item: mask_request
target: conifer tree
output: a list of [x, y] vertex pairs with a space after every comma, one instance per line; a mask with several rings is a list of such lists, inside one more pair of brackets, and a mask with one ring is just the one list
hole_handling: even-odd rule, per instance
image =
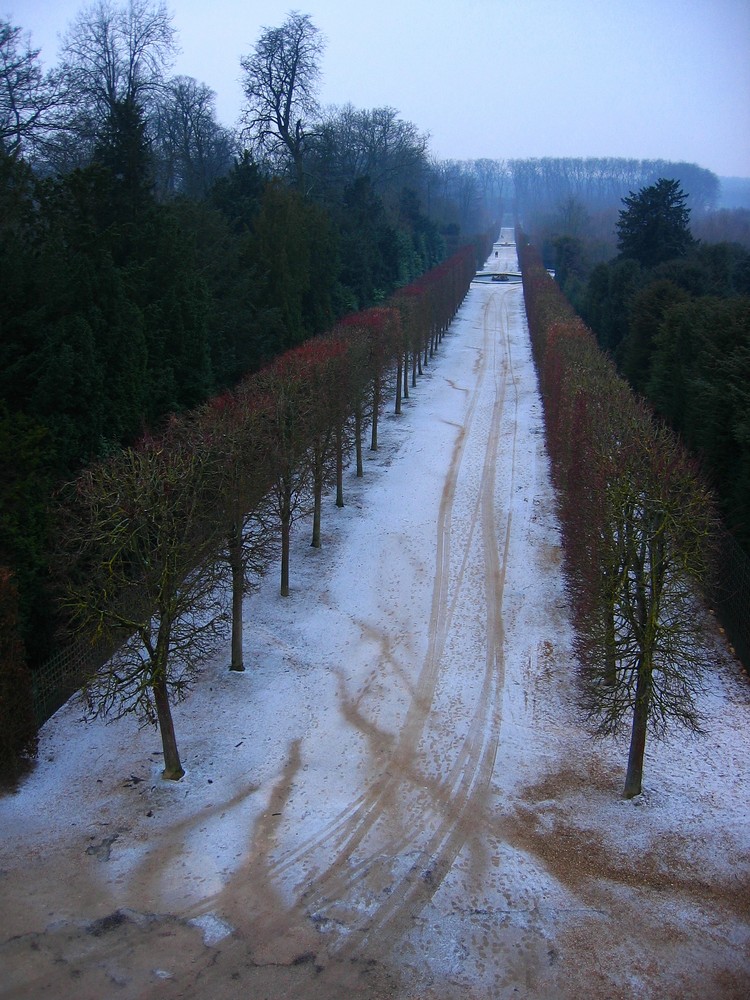
[[650, 267], [670, 259], [684, 256], [695, 244], [689, 228], [690, 210], [685, 207], [687, 196], [681, 189], [678, 181], [661, 178], [655, 184], [643, 188], [636, 194], [632, 192], [623, 201], [625, 208], [620, 212], [617, 226], [618, 248], [622, 257], [638, 260], [643, 266]]

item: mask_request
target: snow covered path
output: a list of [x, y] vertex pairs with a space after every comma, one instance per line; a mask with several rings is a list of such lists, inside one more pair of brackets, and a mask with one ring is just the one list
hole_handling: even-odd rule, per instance
[[[647, 748], [645, 794], [629, 803], [621, 799], [625, 747], [591, 743], [577, 720], [570, 630], [538, 395], [519, 284], [476, 281], [435, 358], [397, 416], [385, 416], [379, 452], [368, 457], [364, 480], [348, 479], [345, 509], [325, 508], [322, 550], [311, 549], [306, 526], [298, 528], [292, 562], [292, 595], [282, 600], [274, 571], [247, 603], [246, 674], [230, 674], [220, 656], [174, 719], [187, 775], [179, 784], [162, 782], [155, 733], [136, 733], [132, 722], [80, 727], [73, 702], [44, 728], [38, 768], [15, 797], [0, 800], [1, 997], [371, 998], [740, 998], [750, 993], [749, 685], [732, 660], [717, 647], [712, 683], [703, 700], [709, 736]], [[515, 250], [505, 232], [486, 269], [516, 270]]]

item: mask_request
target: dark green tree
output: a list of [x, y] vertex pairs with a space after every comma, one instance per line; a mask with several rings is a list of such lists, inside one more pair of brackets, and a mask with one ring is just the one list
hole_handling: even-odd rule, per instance
[[570, 297], [573, 289], [579, 290], [586, 273], [585, 246], [583, 240], [575, 236], [564, 234], [553, 239], [553, 246], [555, 254], [555, 277], [562, 290]]
[[210, 199], [213, 205], [222, 212], [235, 232], [239, 234], [251, 232], [259, 212], [264, 189], [265, 181], [260, 169], [248, 151], [244, 151], [226, 175], [218, 179], [211, 190]]
[[643, 188], [636, 194], [632, 192], [622, 200], [625, 207], [620, 213], [616, 227], [618, 236], [618, 248], [622, 257], [635, 259], [644, 266], [651, 267], [672, 258], [683, 257], [695, 244], [689, 226], [690, 210], [685, 207], [687, 196], [681, 189], [678, 181], [661, 178], [655, 184]]
[[624, 339], [621, 346], [622, 369], [632, 387], [639, 392], [644, 392], [650, 373], [655, 340], [667, 311], [674, 305], [687, 301], [689, 297], [685, 291], [671, 281], [664, 279], [652, 282], [634, 296], [630, 308], [630, 321], [627, 334]]
[[133, 98], [125, 98], [114, 103], [100, 132], [94, 154], [94, 160], [111, 171], [116, 183], [112, 193], [131, 214], [137, 212], [150, 198], [152, 183], [152, 166], [144, 112]]
[[335, 232], [326, 213], [296, 190], [285, 186], [280, 181], [273, 181], [266, 186], [255, 225], [250, 260], [263, 280], [258, 302], [273, 321], [271, 353], [277, 354], [301, 343], [309, 337], [324, 330], [334, 320], [334, 294], [338, 273], [338, 258]]
[[582, 312], [584, 318], [594, 331], [600, 346], [607, 352], [617, 357], [621, 345], [629, 330], [629, 310], [631, 301], [643, 283], [642, 268], [634, 259], [623, 259], [597, 265], [592, 272], [587, 287]]
[[[750, 540], [750, 422], [750, 298], [738, 296], [723, 298], [708, 295], [692, 298], [672, 285], [673, 295], [661, 300], [661, 317], [653, 327], [654, 335], [648, 358], [648, 379], [640, 387], [656, 410], [679, 434], [693, 453], [697, 455], [719, 497], [726, 524], [745, 546]], [[638, 299], [644, 304], [659, 305], [660, 293], [672, 283], [653, 282]], [[634, 308], [634, 327], [641, 315], [641, 310]]]
[[26, 665], [23, 644], [18, 630], [17, 611], [17, 591], [12, 575], [5, 567], [0, 566], [0, 779], [14, 781], [36, 750], [36, 722], [34, 716], [31, 677]]
[[341, 280], [352, 296], [352, 310], [361, 309], [384, 299], [386, 294], [394, 289], [398, 274], [398, 258], [395, 232], [388, 223], [383, 202], [374, 190], [368, 177], [360, 177], [344, 190], [338, 223], [340, 235], [341, 259]]
[[47, 504], [53, 488], [52, 471], [54, 455], [50, 434], [42, 424], [21, 413], [9, 411], [5, 403], [0, 401], [0, 564], [13, 569], [13, 585], [18, 591], [19, 605], [14, 617], [30, 663], [49, 655], [51, 609], [47, 581]]
[[204, 311], [204, 322], [210, 348], [210, 358], [215, 386], [219, 389], [236, 384], [245, 374], [256, 369], [268, 355], [268, 310], [260, 307], [261, 279], [254, 264], [254, 250], [251, 218], [246, 224], [242, 219], [246, 212], [252, 213], [251, 205], [237, 207], [237, 214], [233, 213], [231, 199], [220, 208], [208, 201], [177, 199], [169, 204], [169, 213], [182, 233], [183, 245], [192, 260], [191, 267], [199, 273], [210, 307]]

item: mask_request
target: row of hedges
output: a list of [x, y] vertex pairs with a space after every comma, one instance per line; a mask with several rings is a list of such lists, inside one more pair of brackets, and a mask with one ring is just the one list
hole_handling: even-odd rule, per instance
[[[199, 662], [215, 650], [222, 624], [231, 620], [232, 669], [242, 670], [242, 600], [250, 580], [281, 547], [281, 594], [289, 593], [289, 538], [296, 518], [313, 511], [313, 545], [320, 545], [321, 496], [325, 486], [336, 483], [338, 505], [344, 505], [342, 469], [348, 452], [356, 452], [358, 475], [362, 473], [363, 434], [369, 426], [369, 448], [378, 449], [378, 418], [385, 398], [394, 395], [396, 411], [435, 352], [475, 274], [475, 247], [469, 245], [397, 293], [386, 304], [345, 317], [333, 330], [285, 353], [225, 393], [184, 416], [174, 417], [163, 436], [150, 438], [91, 467], [62, 492], [57, 519], [59, 542], [53, 568], [69, 628], [67, 642], [85, 646], [67, 677], [36, 706], [40, 725], [83, 681], [94, 714], [133, 713], [160, 724], [163, 739], [172, 722], [168, 702], [183, 695]], [[13, 699], [0, 690], [0, 729], [12, 734], [9, 719], [20, 695], [28, 709], [32, 697], [28, 676], [16, 672]], [[32, 750], [35, 731], [25, 727], [4, 749], [3, 770], [12, 774], [21, 758]], [[0, 622], [4, 642], [19, 652], [10, 607], [12, 586], [0, 589]], [[113, 669], [93, 671], [85, 648], [116, 650]], [[226, 580], [232, 608], [216, 607], [217, 585]], [[175, 743], [171, 749], [173, 765], [164, 769], [174, 778], [181, 774]], [[43, 687], [44, 669], [36, 679], [38, 691]]]
[[698, 727], [694, 696], [700, 683], [703, 617], [696, 605], [696, 583], [705, 587], [711, 578], [716, 523], [713, 500], [694, 462], [672, 432], [655, 420], [647, 406], [634, 395], [542, 265], [538, 254], [519, 233], [518, 243], [531, 341], [544, 404], [548, 446], [558, 499], [567, 577], [576, 629], [577, 652], [583, 667], [583, 702], [599, 735], [630, 728], [631, 746], [624, 794], [631, 796], [640, 792], [647, 729], [659, 737], [673, 720]]

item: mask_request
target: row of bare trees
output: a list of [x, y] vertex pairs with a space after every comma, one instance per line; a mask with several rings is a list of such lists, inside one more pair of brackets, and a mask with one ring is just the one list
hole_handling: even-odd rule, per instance
[[628, 193], [646, 186], [665, 176], [678, 176], [689, 196], [690, 207], [699, 211], [714, 208], [719, 194], [719, 180], [712, 172], [695, 164], [646, 159], [642, 160], [617, 157], [544, 157], [508, 161], [508, 170], [512, 179], [517, 213], [521, 219], [533, 214], [547, 213], [569, 200], [573, 199], [591, 210], [617, 205]]
[[160, 196], [180, 193], [192, 197], [204, 197], [213, 182], [229, 170], [238, 146], [232, 131], [218, 123], [213, 90], [191, 77], [169, 75], [177, 50], [177, 36], [164, 0], [99, 0], [81, 8], [62, 37], [59, 61], [46, 70], [22, 27], [0, 18], [0, 153], [27, 161], [41, 174], [64, 174], [102, 158], [102, 149], [114, 130], [132, 139], [141, 124], [151, 152], [153, 181]]
[[82, 7], [63, 34], [58, 63], [46, 70], [23, 29], [0, 17], [0, 153], [23, 158], [43, 174], [64, 174], [100, 158], [102, 142], [114, 129], [123, 138], [141, 128], [148, 145], [152, 178], [158, 196], [204, 197], [217, 178], [227, 173], [240, 151], [248, 149], [266, 174], [288, 178], [299, 188], [325, 199], [360, 177], [368, 177], [379, 196], [396, 201], [403, 186], [419, 189], [427, 164], [427, 136], [389, 107], [364, 110], [348, 105], [323, 109], [317, 101], [324, 41], [309, 15], [291, 12], [280, 26], [264, 28], [251, 52], [240, 60], [239, 68], [245, 100], [239, 120], [227, 128], [217, 120], [215, 92], [192, 76], [171, 75], [178, 42], [172, 16], [162, 0], [97, 0]]
[[564, 541], [566, 569], [577, 633], [577, 647], [584, 672], [584, 702], [598, 736], [630, 729], [630, 748], [624, 792], [627, 798], [640, 794], [647, 732], [662, 738], [670, 722], [677, 721], [698, 732], [701, 725], [694, 698], [700, 687], [705, 647], [701, 632], [707, 619], [701, 603], [701, 587], [709, 582], [716, 525], [713, 501], [691, 458], [673, 433], [656, 421], [644, 403], [636, 398], [543, 267], [535, 249], [519, 240], [527, 314], [545, 410], [546, 427]]
[[378, 448], [378, 419], [385, 397], [395, 396], [395, 407], [432, 356], [464, 296], [475, 270], [475, 248], [466, 247], [387, 304], [346, 317], [326, 336], [313, 339], [283, 355], [224, 394], [183, 417], [173, 419], [163, 436], [147, 439], [89, 468], [64, 490], [59, 509], [59, 559], [63, 600], [71, 629], [115, 652], [84, 688], [91, 714], [120, 716], [129, 713], [159, 725], [164, 751], [164, 777], [178, 780], [183, 773], [169, 705], [186, 693], [197, 669], [231, 631], [231, 670], [244, 670], [242, 610], [249, 584], [280, 548], [280, 591], [286, 597], [290, 587], [290, 538], [295, 521], [312, 513], [312, 546], [321, 546], [322, 497], [327, 486], [336, 486], [336, 505], [344, 506], [344, 464], [355, 453], [357, 475], [363, 475], [363, 436], [369, 424], [369, 448]]

